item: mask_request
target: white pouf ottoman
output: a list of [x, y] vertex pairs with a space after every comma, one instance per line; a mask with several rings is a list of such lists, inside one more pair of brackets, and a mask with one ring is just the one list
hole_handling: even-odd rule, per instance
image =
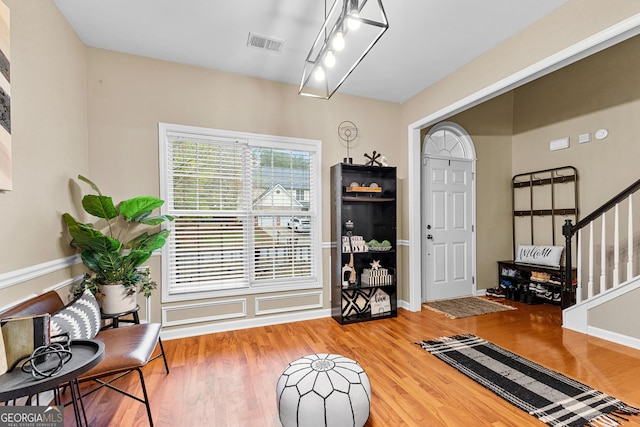
[[324, 426], [329, 427], [362, 427], [369, 417], [371, 392], [369, 379], [363, 368], [354, 360], [335, 354], [314, 354], [305, 356], [290, 363], [279, 379], [276, 387], [278, 408], [281, 423], [285, 427], [297, 426], [302, 427]]

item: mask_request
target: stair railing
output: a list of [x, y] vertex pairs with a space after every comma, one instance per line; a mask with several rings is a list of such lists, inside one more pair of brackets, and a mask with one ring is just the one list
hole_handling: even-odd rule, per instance
[[[587, 268], [587, 299], [591, 298], [601, 292], [611, 287], [607, 281], [607, 276], [610, 272], [612, 288], [620, 284], [620, 252], [619, 207], [622, 202], [627, 201], [628, 216], [627, 237], [626, 281], [633, 278], [633, 209], [632, 196], [640, 187], [640, 180], [638, 180], [594, 211], [573, 225], [571, 220], [566, 220], [562, 230], [566, 241], [565, 257], [566, 279], [563, 284], [562, 295], [562, 309], [566, 308], [572, 305], [583, 301], [583, 261], [582, 246], [583, 232], [588, 233]], [[595, 288], [594, 268], [595, 264], [594, 257], [594, 222], [600, 218], [601, 226], [600, 271], [598, 293]], [[613, 218], [614, 222], [613, 248], [607, 247], [606, 230], [606, 213], [614, 208]], [[571, 279], [572, 275], [572, 237], [577, 234], [576, 246], [577, 250], [576, 258], [577, 262], [577, 277], [574, 300], [574, 291]], [[607, 270], [607, 256], [611, 248], [613, 252], [613, 264], [611, 272]], [[583, 229], [588, 227], [588, 231]]]

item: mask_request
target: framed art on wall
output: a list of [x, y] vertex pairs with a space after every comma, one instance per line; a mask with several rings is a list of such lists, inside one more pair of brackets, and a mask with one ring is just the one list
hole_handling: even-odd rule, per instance
[[10, 15], [8, 7], [0, 0], [0, 190], [12, 190], [13, 186], [12, 179], [11, 121], [10, 106], [11, 93], [10, 86]]

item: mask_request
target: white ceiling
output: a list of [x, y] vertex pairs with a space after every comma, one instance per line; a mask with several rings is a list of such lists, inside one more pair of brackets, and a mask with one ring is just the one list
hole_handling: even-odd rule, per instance
[[[83, 42], [89, 46], [284, 82], [299, 86], [305, 58], [324, 21], [325, 4], [322, 0], [53, 0]], [[567, 0], [382, 0], [389, 22], [389, 29], [340, 88], [338, 92], [391, 102], [402, 103], [563, 4]], [[249, 32], [285, 40], [281, 54], [247, 47]]]

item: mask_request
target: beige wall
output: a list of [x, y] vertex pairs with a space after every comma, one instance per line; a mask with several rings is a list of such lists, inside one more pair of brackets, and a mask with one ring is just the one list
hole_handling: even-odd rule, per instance
[[638, 327], [640, 323], [640, 310], [638, 310], [638, 300], [640, 300], [640, 289], [636, 289], [621, 297], [615, 298], [605, 303], [590, 309], [588, 313], [589, 325], [606, 331], [612, 331], [625, 336], [632, 337], [636, 339], [640, 339], [640, 331]]
[[87, 135], [85, 58], [83, 45], [50, 0], [18, 1], [7, 0], [11, 15], [11, 42], [12, 126], [14, 190], [0, 195], [0, 239], [3, 249], [0, 259], [0, 273], [15, 270], [68, 255], [70, 251], [60, 241], [60, 214], [72, 205], [72, 197], [69, 191], [69, 178], [87, 170]]
[[[51, 0], [4, 0], [11, 12], [11, 58], [13, 169], [14, 191], [0, 193], [0, 243], [0, 275], [6, 275], [43, 263], [61, 259], [73, 252], [61, 238], [62, 224], [61, 214], [70, 209], [77, 200], [70, 188], [70, 178], [88, 170], [86, 64], [84, 46], [69, 26]], [[37, 291], [69, 278], [70, 272], [63, 271], [0, 291], [0, 306], [18, 296]]]
[[[569, 165], [577, 167], [579, 175], [579, 204], [581, 216], [586, 215], [639, 178], [637, 171], [637, 160], [640, 155], [640, 145], [637, 138], [640, 133], [640, 70], [640, 37], [637, 36], [517, 89], [514, 108], [513, 173], [519, 173]], [[549, 141], [562, 137], [570, 137], [570, 145], [568, 149], [550, 152]], [[609, 136], [603, 140], [593, 138], [594, 133], [601, 128], [609, 130]], [[592, 141], [584, 144], [578, 144], [578, 134], [592, 133]]]

